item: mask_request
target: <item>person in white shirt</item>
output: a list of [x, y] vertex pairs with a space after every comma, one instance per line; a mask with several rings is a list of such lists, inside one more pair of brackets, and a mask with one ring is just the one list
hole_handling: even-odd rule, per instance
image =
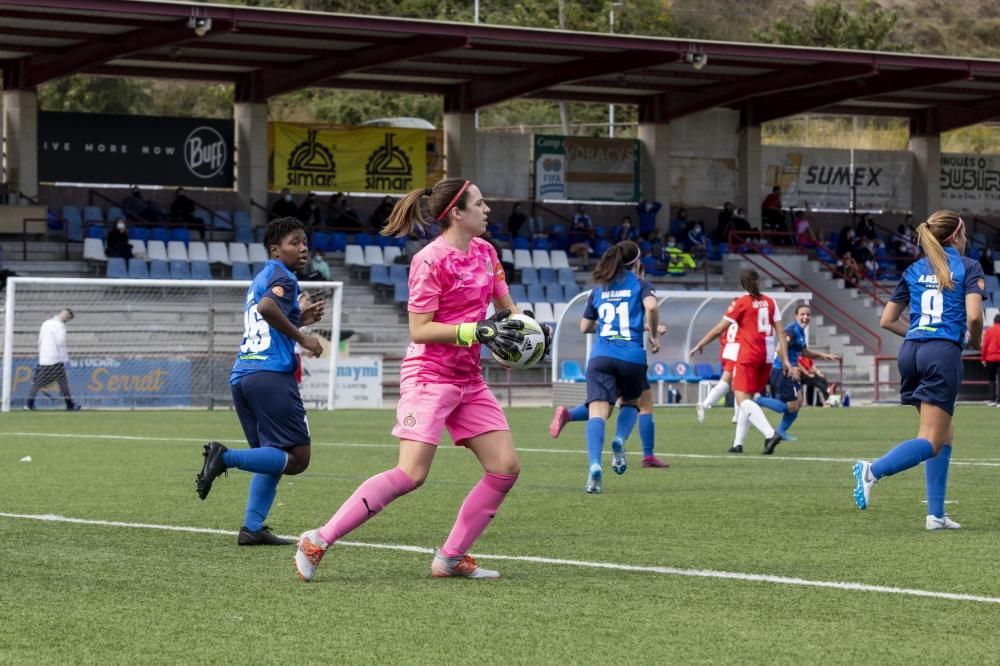
[[58, 315], [44, 322], [40, 328], [38, 340], [38, 363], [34, 373], [33, 382], [25, 406], [26, 410], [35, 410], [35, 397], [39, 391], [53, 382], [58, 382], [61, 394], [66, 403], [66, 410], [75, 411], [80, 410], [80, 405], [74, 402], [71, 397], [66, 368], [69, 359], [66, 346], [66, 322], [75, 318], [72, 309], [67, 308], [60, 311]]

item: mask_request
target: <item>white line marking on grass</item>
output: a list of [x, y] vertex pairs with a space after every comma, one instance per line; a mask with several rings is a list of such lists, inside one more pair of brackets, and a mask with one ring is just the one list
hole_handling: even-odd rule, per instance
[[[807, 456], [770, 456], [750, 455], [738, 456], [731, 454], [706, 454], [676, 453], [665, 450], [656, 450], [659, 454], [675, 458], [718, 460], [742, 460], [763, 461], [774, 460], [804, 462], [855, 463], [859, 458], [844, 457], [846, 458]], [[155, 441], [190, 443], [205, 443], [210, 440], [198, 438], [89, 434], [21, 432], [0, 432], [0, 436], [11, 436], [98, 440]], [[313, 442], [313, 446], [352, 448], [381, 448], [398, 449], [398, 443], [326, 442]], [[571, 449], [546, 449], [517, 447], [518, 452], [529, 453], [585, 455], [586, 451], [582, 446], [579, 450]], [[1000, 467], [1000, 459], [979, 459], [957, 460], [953, 459], [950, 464], [955, 465], [983, 467]], [[219, 439], [213, 440], [225, 444], [246, 444], [245, 439]], [[461, 447], [441, 445], [442, 450], [461, 450]], [[641, 452], [633, 451], [625, 453], [631, 456], [641, 456]]]
[[[901, 588], [860, 583], [812, 580], [774, 575], [658, 566], [648, 566], [530, 556], [498, 555], [485, 554], [477, 556], [490, 560], [501, 560], [533, 563], [537, 564], [702, 578], [768, 583], [783, 585], [857, 591], [993, 604], [1000, 604], [1000, 597], [932, 591], [909, 588]], [[230, 536], [235, 536], [237, 532], [219, 529], [74, 518], [51, 514], [23, 514], [0, 512], [0, 517], [38, 521], [136, 529], [145, 529]], [[340, 541], [335, 545], [342, 546], [371, 548], [425, 554], [433, 554], [433, 549], [418, 546]]]

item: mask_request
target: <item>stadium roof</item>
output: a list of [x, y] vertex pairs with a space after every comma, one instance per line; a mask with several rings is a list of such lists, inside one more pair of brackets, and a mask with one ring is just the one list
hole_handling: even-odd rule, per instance
[[[638, 105], [643, 121], [668, 121], [715, 107], [739, 109], [748, 125], [806, 112], [889, 115], [910, 118], [914, 133], [931, 134], [1000, 117], [1000, 61], [572, 32], [501, 26], [162, 1], [116, 0], [0, 0], [0, 61], [5, 89], [25, 89], [72, 73], [232, 82], [238, 101], [259, 101], [303, 87], [353, 88], [443, 95], [446, 111], [469, 111], [515, 97]], [[211, 18], [211, 28], [201, 36], [191, 27]]]

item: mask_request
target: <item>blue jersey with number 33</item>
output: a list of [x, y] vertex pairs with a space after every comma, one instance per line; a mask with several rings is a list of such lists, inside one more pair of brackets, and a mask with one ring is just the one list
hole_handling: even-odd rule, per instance
[[647, 360], [646, 352], [643, 346], [644, 336], [645, 311], [642, 302], [647, 296], [655, 296], [655, 290], [649, 282], [639, 279], [632, 271], [625, 271], [606, 287], [597, 287], [592, 291], [583, 315], [584, 319], [597, 320], [596, 338], [591, 357], [605, 356], [628, 362], [645, 365]]
[[298, 327], [301, 317], [301, 310], [298, 303], [299, 285], [295, 276], [280, 261], [271, 259], [255, 277], [253, 282], [246, 292], [244, 311], [244, 334], [230, 378], [230, 383], [234, 384], [247, 374], [262, 371], [289, 373], [295, 371], [296, 361], [293, 341], [279, 331], [272, 329], [259, 313], [258, 308], [262, 298], [269, 297], [276, 302], [293, 325]]
[[981, 264], [971, 259], [960, 256], [953, 247], [945, 248], [955, 288], [940, 290], [934, 268], [925, 257], [909, 265], [891, 297], [892, 302], [903, 304], [908, 302], [910, 310], [910, 326], [906, 336], [906, 340], [923, 340], [942, 339], [963, 344], [967, 326], [965, 296], [970, 293], [985, 295], [985, 280]]

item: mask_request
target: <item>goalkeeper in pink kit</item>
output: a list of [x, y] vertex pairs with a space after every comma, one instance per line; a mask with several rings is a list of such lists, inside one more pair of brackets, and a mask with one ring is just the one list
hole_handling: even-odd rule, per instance
[[[384, 509], [389, 503], [421, 486], [428, 475], [443, 429], [447, 429], [454, 442], [471, 450], [483, 465], [484, 475], [465, 498], [450, 534], [431, 562], [431, 574], [436, 577], [498, 578], [500, 573], [480, 567], [467, 551], [486, 528], [517, 479], [520, 467], [505, 415], [480, 373], [480, 343], [502, 357], [523, 339], [522, 322], [508, 318], [517, 309], [509, 294], [502, 267], [493, 246], [478, 237], [485, 232], [489, 210], [477, 186], [461, 178], [448, 178], [429, 188], [412, 192], [397, 203], [382, 234], [407, 237], [414, 227], [438, 222], [443, 233], [413, 257], [409, 274], [409, 328], [412, 340], [400, 368], [400, 397], [393, 435], [400, 439], [399, 464], [363, 482], [324, 526], [301, 534], [294, 562], [301, 580], [312, 581], [319, 563], [330, 546]], [[493, 302], [498, 312], [486, 319], [487, 306]], [[550, 331], [545, 327], [547, 350]]]

